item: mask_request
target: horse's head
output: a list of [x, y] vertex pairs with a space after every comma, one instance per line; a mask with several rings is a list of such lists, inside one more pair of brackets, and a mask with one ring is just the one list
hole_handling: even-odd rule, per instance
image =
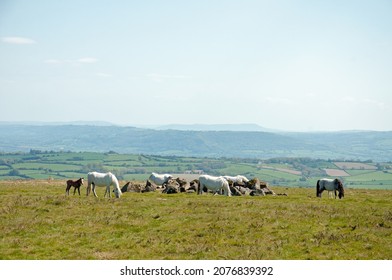
[[344, 191], [343, 182], [342, 184], [341, 180], [337, 179], [335, 179], [335, 181], [337, 185], [337, 189], [339, 194], [338, 193], [339, 199], [340, 199], [344, 197]]
[[117, 198], [121, 198], [120, 197], [122, 193], [120, 189], [118, 188], [114, 188], [115, 197]]
[[242, 175], [237, 175], [238, 180], [239, 179], [244, 183], [245, 183], [249, 182], [249, 179]]
[[165, 175], [164, 178], [165, 182], [169, 182], [168, 181], [173, 179], [173, 176], [168, 174], [169, 175]]
[[84, 178], [80, 178], [79, 181], [80, 181], [80, 185], [83, 185], [84, 181]]

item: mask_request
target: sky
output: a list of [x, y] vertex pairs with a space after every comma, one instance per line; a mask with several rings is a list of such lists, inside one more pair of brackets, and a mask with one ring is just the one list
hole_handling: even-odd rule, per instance
[[104, 1], [0, 0], [0, 121], [43, 121], [48, 122], [103, 121], [121, 125], [214, 124], [254, 123], [268, 128], [291, 131], [392, 130], [392, 1], [370, 1], [264, 0], [133, 1]]

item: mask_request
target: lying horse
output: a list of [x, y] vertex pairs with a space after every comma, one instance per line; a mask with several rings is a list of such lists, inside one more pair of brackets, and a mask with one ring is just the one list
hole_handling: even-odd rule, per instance
[[222, 177], [216, 177], [208, 175], [201, 175], [199, 178], [198, 194], [202, 194], [204, 187], [214, 192], [218, 192], [223, 189], [224, 195], [229, 196], [231, 196], [231, 191], [230, 193], [229, 185], [226, 179]]
[[344, 197], [344, 189], [341, 180], [337, 179], [325, 179], [325, 178], [317, 181], [316, 192], [316, 196], [321, 198], [321, 195], [324, 190], [328, 190], [328, 194], [330, 194], [330, 192], [334, 192], [335, 198], [336, 200], [337, 190], [339, 194], [338, 193], [339, 199], [340, 199]]
[[161, 174], [155, 173], [153, 172], [148, 179], [150, 181], [156, 184], [157, 185], [162, 185], [167, 184], [168, 181], [173, 178], [173, 176], [169, 174]]
[[223, 177], [227, 180], [229, 180], [233, 182], [234, 183], [240, 184], [242, 183], [246, 183], [250, 181], [246, 178], [247, 177], [240, 175], [236, 175], [238, 176], [221, 176]]
[[74, 196], [77, 188], [79, 194], [80, 196], [80, 186], [84, 184], [83, 183], [84, 178], [81, 178], [75, 181], [71, 180], [69, 180], [67, 181], [66, 194], [69, 195], [69, 191], [71, 187], [74, 187]]
[[109, 197], [111, 197], [110, 188], [111, 185], [113, 185], [116, 198], [120, 198], [121, 194], [122, 194], [119, 185], [119, 183], [116, 177], [110, 172], [106, 173], [90, 172], [89, 174], [88, 172], [88, 177], [87, 196], [88, 196], [91, 190], [91, 185], [93, 186], [92, 189], [95, 197], [98, 197], [96, 193], [95, 188], [97, 186], [106, 186], [106, 189], [104, 197], [105, 197], [107, 193]]

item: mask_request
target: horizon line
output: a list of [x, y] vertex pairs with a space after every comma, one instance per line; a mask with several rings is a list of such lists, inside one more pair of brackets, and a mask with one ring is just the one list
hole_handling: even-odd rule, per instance
[[[391, 132], [392, 130], [363, 129], [353, 129], [321, 130], [290, 130], [270, 128], [254, 123], [215, 123], [211, 124], [205, 123], [193, 123], [183, 124], [179, 123], [157, 124], [146, 124], [116, 123], [108, 121], [97, 120], [93, 121], [81, 120], [76, 121], [0, 121], [0, 125], [17, 125], [46, 126], [44, 125], [53, 126], [57, 125], [59, 126], [63, 125], [96, 126], [106, 126], [129, 127], [141, 128], [145, 129], [164, 130], [194, 131], [242, 131], [247, 132], [247, 130], [230, 129], [226, 130], [206, 129], [209, 127], [220, 126], [231, 126], [236, 127], [249, 125], [257, 127], [260, 129], [251, 130], [248, 132], [258, 132], [281, 133], [328, 133], [351, 132]], [[203, 126], [207, 128], [195, 130], [191, 128], [193, 126]], [[182, 127], [191, 127], [188, 129], [172, 128], [171, 127]]]

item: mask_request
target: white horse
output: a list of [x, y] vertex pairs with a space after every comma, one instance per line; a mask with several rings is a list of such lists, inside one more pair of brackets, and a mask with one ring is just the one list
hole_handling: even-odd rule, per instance
[[229, 180], [233, 182], [234, 183], [246, 183], [250, 181], [246, 178], [247, 177], [240, 175], [236, 175], [238, 176], [221, 176], [223, 177], [227, 180]]
[[109, 197], [111, 197], [110, 188], [111, 185], [113, 185], [116, 198], [120, 198], [120, 197], [122, 193], [119, 186], [119, 183], [115, 175], [110, 172], [106, 173], [90, 172], [88, 174], [87, 197], [88, 196], [91, 190], [91, 185], [93, 186], [92, 189], [93, 192], [95, 197], [98, 197], [96, 193], [95, 187], [98, 186], [106, 186], [106, 189], [104, 197], [105, 197], [107, 193]]
[[173, 176], [169, 174], [162, 174], [154, 173], [154, 172], [149, 176], [148, 180], [151, 181], [157, 185], [162, 185], [166, 183], [171, 179], [173, 178]]
[[231, 196], [229, 185], [226, 179], [222, 177], [218, 177], [207, 175], [201, 175], [199, 178], [199, 185], [198, 194], [202, 194], [203, 190], [204, 187], [215, 192], [219, 192], [217, 191], [223, 190], [225, 196]]
[[317, 181], [316, 192], [316, 196], [321, 198], [321, 195], [324, 190], [327, 190], [330, 198], [333, 193], [336, 200], [337, 190], [339, 194], [338, 193], [339, 199], [340, 199], [344, 197], [344, 189], [341, 180], [337, 179], [328, 179], [324, 178]]

